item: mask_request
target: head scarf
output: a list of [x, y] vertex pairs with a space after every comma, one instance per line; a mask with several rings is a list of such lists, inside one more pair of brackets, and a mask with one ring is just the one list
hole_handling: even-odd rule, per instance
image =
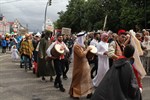
[[41, 34], [39, 32], [34, 36], [41, 37]]
[[86, 36], [85, 33], [86, 32], [81, 32], [77, 34], [77, 36], [76, 43], [83, 47], [85, 47], [84, 41]]
[[109, 35], [105, 32], [101, 34], [101, 40], [105, 37]]

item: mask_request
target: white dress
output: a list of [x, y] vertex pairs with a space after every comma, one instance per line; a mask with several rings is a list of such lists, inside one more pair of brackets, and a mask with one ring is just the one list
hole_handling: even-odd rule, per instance
[[11, 58], [14, 60], [19, 59], [18, 50], [16, 49], [12, 49], [11, 51], [12, 55], [11, 53]]
[[93, 85], [96, 87], [98, 87], [99, 84], [108, 70], [109, 68], [109, 59], [106, 55], [102, 55], [107, 51], [108, 51], [108, 43], [106, 43], [102, 41], [98, 43], [98, 48], [97, 46], [98, 52], [97, 51], [98, 59], [98, 69], [97, 74], [94, 78], [93, 81]]

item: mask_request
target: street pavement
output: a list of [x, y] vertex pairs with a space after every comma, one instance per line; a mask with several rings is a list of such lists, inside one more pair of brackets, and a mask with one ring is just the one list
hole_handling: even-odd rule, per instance
[[[69, 94], [68, 93], [71, 81], [72, 70], [72, 66], [70, 66], [70, 69], [68, 75], [68, 80], [63, 80], [63, 83], [66, 90], [66, 92], [61, 92], [57, 89], [53, 87], [53, 82], [51, 82], [49, 81], [50, 77], [46, 77], [46, 80], [47, 78], [48, 82], [43, 82], [42, 83], [41, 78], [37, 78], [35, 74], [34, 75], [32, 71], [25, 71], [24, 68], [20, 68], [19, 63], [20, 65], [19, 61], [13, 62], [12, 63], [10, 52], [5, 54], [0, 53], [0, 100], [72, 100], [69, 96]], [[146, 76], [143, 80], [143, 88], [144, 86], [143, 93], [143, 100], [150, 100], [150, 76]], [[82, 100], [86, 100], [85, 96], [80, 99]]]

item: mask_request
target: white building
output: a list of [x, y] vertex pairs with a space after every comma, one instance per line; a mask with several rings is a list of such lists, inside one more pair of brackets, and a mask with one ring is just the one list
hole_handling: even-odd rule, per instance
[[[54, 26], [52, 21], [48, 18], [46, 21], [46, 30], [52, 31], [53, 33], [54, 29]], [[44, 23], [42, 29], [43, 31], [44, 29]]]

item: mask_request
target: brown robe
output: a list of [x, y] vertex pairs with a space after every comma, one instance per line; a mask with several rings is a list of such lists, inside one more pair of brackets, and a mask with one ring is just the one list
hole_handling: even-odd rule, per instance
[[77, 44], [75, 44], [74, 47], [74, 58], [73, 67], [72, 82], [70, 87], [70, 91], [69, 92], [70, 96], [77, 97], [82, 97], [80, 96], [86, 95], [92, 93], [92, 81], [90, 75], [90, 68], [87, 58], [86, 59], [86, 54], [84, 52], [84, 48]]

